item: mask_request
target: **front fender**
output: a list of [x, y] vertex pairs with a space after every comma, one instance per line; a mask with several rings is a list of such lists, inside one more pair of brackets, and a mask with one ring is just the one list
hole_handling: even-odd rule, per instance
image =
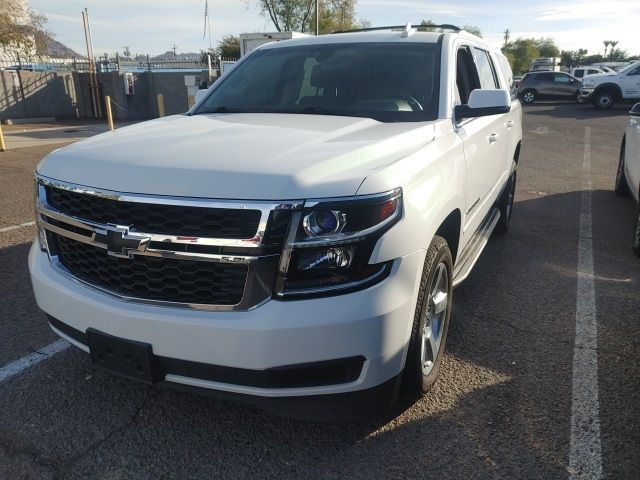
[[450, 213], [457, 209], [464, 213], [464, 187], [466, 183], [466, 172], [463, 145], [459, 136], [452, 129], [443, 136], [436, 135], [436, 140], [427, 145], [420, 150], [375, 172], [365, 179], [357, 194], [366, 194], [384, 191], [399, 187], [403, 188], [403, 215], [401, 221], [382, 236], [373, 252], [370, 262], [375, 263], [387, 261], [408, 255], [419, 250], [424, 250], [428, 248], [437, 230]]

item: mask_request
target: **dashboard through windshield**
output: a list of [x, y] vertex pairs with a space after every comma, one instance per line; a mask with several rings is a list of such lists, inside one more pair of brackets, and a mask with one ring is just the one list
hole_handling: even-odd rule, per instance
[[440, 45], [422, 42], [363, 43], [356, 42], [269, 48], [256, 51], [232, 70], [212, 92], [194, 113], [285, 113], [353, 116], [366, 117], [386, 122], [434, 120], [437, 114]]

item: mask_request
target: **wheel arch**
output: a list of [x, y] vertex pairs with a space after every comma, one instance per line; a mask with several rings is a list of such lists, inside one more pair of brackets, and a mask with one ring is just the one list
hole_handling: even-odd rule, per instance
[[454, 209], [444, 220], [437, 229], [435, 235], [444, 238], [449, 246], [452, 256], [453, 263], [455, 264], [458, 252], [460, 241], [460, 236], [462, 228], [462, 217], [460, 209]]
[[603, 91], [611, 91], [615, 94], [616, 100], [622, 99], [622, 92], [620, 86], [614, 83], [606, 83], [597, 86], [594, 92], [594, 96]]
[[517, 144], [514, 153], [513, 158], [517, 165], [519, 162], [520, 153], [521, 149], [522, 142], [520, 139]]

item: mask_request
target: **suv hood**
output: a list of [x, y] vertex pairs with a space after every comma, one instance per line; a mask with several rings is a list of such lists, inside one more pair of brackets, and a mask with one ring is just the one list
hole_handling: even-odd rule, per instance
[[586, 79], [593, 80], [596, 82], [601, 82], [599, 81], [610, 79], [611, 77], [615, 77], [618, 75], [615, 73], [608, 72], [604, 72], [602, 73], [598, 73], [594, 74], [586, 75], [583, 77], [583, 81]]
[[434, 139], [434, 123], [382, 123], [369, 118], [292, 114], [226, 114], [177, 115], [145, 122], [98, 135], [57, 150], [44, 159], [38, 167], [38, 173], [59, 180], [92, 187], [122, 192], [229, 199], [264, 200], [285, 200], [354, 195], [365, 178], [372, 172], [417, 150]]

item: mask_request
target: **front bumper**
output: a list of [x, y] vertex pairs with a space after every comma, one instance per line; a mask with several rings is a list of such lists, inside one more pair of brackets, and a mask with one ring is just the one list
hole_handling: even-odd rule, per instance
[[[389, 381], [402, 371], [415, 308], [418, 281], [424, 260], [423, 250], [397, 260], [386, 280], [366, 290], [339, 296], [287, 302], [272, 300], [251, 311], [209, 312], [132, 303], [118, 299], [77, 282], [53, 269], [46, 253], [41, 251], [35, 241], [29, 256], [29, 265], [36, 301], [41, 309], [73, 330], [85, 333], [89, 327], [117, 337], [151, 344], [154, 355], [173, 360], [232, 369], [260, 371], [281, 367], [357, 357], [365, 358], [360, 373], [354, 381], [339, 384], [289, 388], [270, 388], [208, 380], [188, 369], [179, 374], [168, 373], [163, 380], [177, 384], [261, 397], [292, 397], [337, 394], [369, 389]], [[53, 325], [54, 331], [85, 351], [89, 348], [77, 339]]]
[[591, 98], [596, 88], [592, 87], [583, 87], [579, 90], [581, 98], [587, 99]]

